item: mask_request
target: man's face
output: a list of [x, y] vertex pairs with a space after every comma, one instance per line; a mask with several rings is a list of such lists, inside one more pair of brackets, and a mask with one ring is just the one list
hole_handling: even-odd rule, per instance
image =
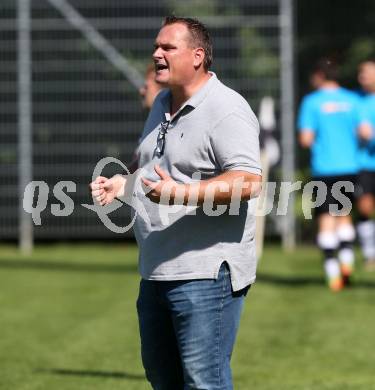
[[139, 93], [141, 97], [142, 101], [142, 106], [147, 109], [151, 108], [155, 98], [159, 92], [162, 88], [160, 84], [156, 83], [155, 78], [155, 73], [153, 72], [149, 72], [146, 76], [144, 84], [139, 90]]
[[373, 92], [375, 91], [375, 63], [373, 62], [368, 61], [361, 64], [359, 68], [358, 77], [358, 81], [364, 90], [368, 91]]
[[153, 59], [155, 64], [156, 82], [168, 86], [183, 86], [189, 84], [194, 74], [196, 62], [195, 55], [195, 49], [191, 47], [190, 40], [190, 34], [187, 27], [183, 24], [179, 23], [164, 26], [160, 31], [156, 38]]

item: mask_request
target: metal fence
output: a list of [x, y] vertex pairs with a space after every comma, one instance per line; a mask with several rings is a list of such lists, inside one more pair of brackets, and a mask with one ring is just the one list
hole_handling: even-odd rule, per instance
[[[214, 64], [212, 68], [225, 83], [243, 95], [256, 112], [261, 98], [265, 95], [273, 96], [280, 111], [280, 88], [282, 31], [285, 20], [281, 14], [283, 0], [235, 0], [228, 2], [223, 0], [189, 1], [166, 0], [155, 2], [151, 0], [17, 0], [1, 0], [0, 5], [0, 206], [0, 239], [17, 239], [22, 220], [20, 196], [28, 179], [45, 181], [50, 191], [47, 204], [41, 215], [41, 225], [33, 228], [36, 239], [66, 239], [117, 238], [115, 234], [103, 227], [96, 214], [80, 205], [91, 202], [87, 185], [91, 180], [93, 170], [100, 157], [112, 156], [129, 163], [141, 131], [146, 113], [142, 112], [137, 89], [150, 58], [154, 39], [160, 27], [163, 15], [172, 14], [198, 17], [207, 24], [212, 34], [214, 47]], [[65, 217], [54, 217], [51, 212], [51, 203], [59, 203], [52, 191], [55, 184], [63, 179], [77, 183], [76, 191], [69, 194], [75, 205], [74, 213]], [[125, 206], [110, 215], [123, 226], [130, 217], [130, 212]], [[107, 175], [115, 172], [117, 168], [108, 166]], [[28, 133], [32, 138], [28, 147]], [[30, 42], [26, 41], [29, 30]], [[289, 66], [287, 58], [283, 65]]]

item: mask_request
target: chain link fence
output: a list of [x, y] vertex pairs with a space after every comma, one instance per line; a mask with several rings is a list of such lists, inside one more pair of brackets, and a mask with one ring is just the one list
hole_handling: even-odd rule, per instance
[[[88, 187], [94, 167], [101, 158], [107, 156], [115, 157], [126, 163], [130, 161], [146, 116], [141, 107], [137, 89], [146, 66], [150, 61], [154, 39], [161, 25], [163, 16], [170, 14], [198, 17], [209, 26], [214, 46], [214, 63], [212, 69], [222, 81], [242, 94], [256, 111], [263, 96], [272, 96], [279, 108], [280, 90], [280, 0], [234, 0], [230, 2], [221, 0], [189, 1], [166, 0], [156, 2], [149, 0], [130, 1], [118, 0], [30, 0], [31, 57], [32, 179], [46, 182], [49, 189], [48, 201], [41, 214], [41, 226], [33, 226], [36, 239], [100, 239], [120, 237], [104, 227], [95, 213], [81, 206], [82, 203], [92, 203]], [[18, 6], [23, 0], [1, 0], [0, 5], [0, 196], [0, 239], [17, 239], [20, 224], [19, 167], [21, 149], [19, 144], [20, 118], [19, 62], [22, 57], [17, 41], [20, 27]], [[75, 205], [73, 214], [58, 218], [51, 213], [51, 203], [60, 204], [53, 193], [54, 184], [62, 180], [76, 182], [75, 192], [68, 193]], [[109, 215], [114, 222], [124, 227], [130, 220], [130, 210], [125, 206]], [[119, 173], [119, 167], [108, 165], [105, 174]]]

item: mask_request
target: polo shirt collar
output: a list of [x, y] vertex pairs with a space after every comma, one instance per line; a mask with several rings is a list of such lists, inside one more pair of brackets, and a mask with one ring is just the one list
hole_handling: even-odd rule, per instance
[[[211, 76], [203, 86], [192, 96], [187, 100], [175, 114], [173, 119], [178, 117], [184, 109], [188, 106], [194, 109], [194, 108], [198, 107], [199, 104], [203, 102], [212, 86], [219, 82], [215, 73], [210, 71]], [[170, 113], [170, 103], [171, 93], [169, 89], [163, 98], [163, 103], [165, 113]]]

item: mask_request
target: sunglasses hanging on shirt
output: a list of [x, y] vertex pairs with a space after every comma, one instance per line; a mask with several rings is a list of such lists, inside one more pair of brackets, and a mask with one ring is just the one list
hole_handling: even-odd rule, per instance
[[165, 121], [161, 122], [158, 135], [157, 138], [157, 143], [156, 147], [155, 152], [158, 157], [161, 157], [164, 153], [165, 148], [166, 136], [170, 122], [170, 115], [169, 113], [165, 113]]

